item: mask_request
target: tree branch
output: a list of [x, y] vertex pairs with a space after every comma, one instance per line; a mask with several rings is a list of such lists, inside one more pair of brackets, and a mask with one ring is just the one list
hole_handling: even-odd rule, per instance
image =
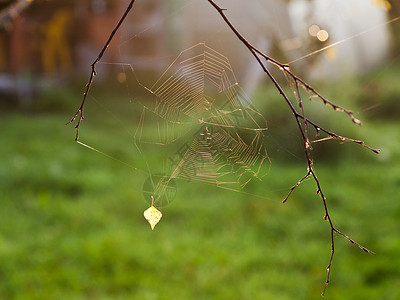
[[[304, 143], [304, 152], [307, 164], [307, 172], [296, 184], [291, 187], [289, 193], [282, 202], [285, 203], [295, 188], [301, 184], [306, 179], [311, 176], [317, 187], [317, 191], [322, 201], [325, 213], [324, 219], [328, 221], [330, 227], [331, 245], [331, 253], [329, 262], [327, 268], [327, 275], [322, 294], [324, 297], [330, 278], [330, 273], [335, 251], [335, 246], [334, 235], [335, 233], [341, 236], [357, 246], [364, 251], [368, 253], [375, 254], [340, 231], [335, 227], [330, 216], [326, 198], [322, 190], [320, 182], [313, 167], [313, 162], [310, 156], [312, 149], [308, 137], [307, 124], [311, 124], [315, 129], [318, 135], [321, 130], [332, 138], [344, 141], [349, 141], [360, 145], [378, 154], [379, 150], [369, 147], [362, 141], [344, 137], [323, 128], [306, 117], [299, 89], [300, 85], [304, 87], [307, 91], [312, 93], [318, 97], [324, 104], [330, 106], [336, 111], [340, 111], [346, 113], [356, 125], [360, 125], [363, 123], [354, 117], [352, 112], [326, 99], [307, 83], [290, 71], [290, 65], [283, 64], [268, 56], [258, 49], [254, 47], [251, 43], [244, 38], [230, 21], [225, 14], [226, 9], [221, 8], [212, 0], [207, 0], [216, 10], [235, 35], [247, 48], [253, 55], [262, 69], [273, 83], [288, 105], [295, 119]], [[261, 56], [266, 61], [278, 67], [287, 75], [292, 78], [296, 86], [296, 94], [301, 113], [297, 111], [277, 81], [270, 72], [260, 58]], [[303, 119], [303, 124], [299, 121]]]
[[79, 114], [78, 120], [75, 126], [76, 134], [75, 141], [78, 141], [79, 137], [79, 127], [81, 122], [84, 118], [84, 107], [86, 99], [93, 81], [96, 74], [95, 65], [100, 61], [109, 45], [122, 24], [132, 8], [134, 3], [137, 0], [131, 0], [123, 15], [111, 33], [108, 39], [99, 54], [95, 61], [90, 65], [91, 71], [89, 79], [85, 87], [86, 87], [80, 107], [70, 121], [65, 124], [67, 125], [74, 122]]

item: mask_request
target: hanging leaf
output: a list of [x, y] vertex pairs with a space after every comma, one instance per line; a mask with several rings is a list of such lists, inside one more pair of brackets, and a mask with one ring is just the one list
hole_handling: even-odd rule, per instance
[[162, 216], [162, 213], [152, 205], [151, 207], [144, 211], [144, 216], [151, 226], [152, 230], [153, 230], [156, 225], [160, 220]]

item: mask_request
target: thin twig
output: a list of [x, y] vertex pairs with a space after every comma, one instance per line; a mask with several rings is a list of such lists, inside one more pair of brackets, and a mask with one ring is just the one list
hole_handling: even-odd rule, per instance
[[95, 65], [100, 61], [109, 45], [122, 24], [132, 8], [134, 3], [137, 0], [131, 0], [120, 20], [114, 28], [104, 46], [95, 60], [90, 66], [91, 68], [89, 79], [85, 87], [85, 91], [83, 97], [80, 107], [70, 121], [65, 124], [67, 125], [74, 122], [79, 114], [79, 118], [75, 126], [76, 134], [75, 141], [78, 141], [79, 137], [79, 127], [81, 122], [84, 118], [84, 107], [86, 99], [93, 81], [96, 74]]
[[[373, 148], [367, 145], [366, 145], [364, 141], [354, 139], [341, 136], [333, 132], [323, 128], [314, 122], [308, 119], [306, 119], [307, 123], [311, 124], [315, 129], [318, 133], [319, 132], [321, 131], [329, 135], [331, 138], [336, 139], [343, 141], [346, 141], [354, 143], [366, 148], [367, 149], [377, 154], [379, 154], [381, 150]], [[303, 118], [303, 116], [297, 113], [297, 117], [302, 118]]]
[[297, 183], [290, 188], [289, 192], [282, 202], [283, 203], [285, 203], [287, 201], [291, 194], [297, 186], [298, 186], [306, 179], [311, 175], [310, 171], [308, 171]]
[[[262, 69], [271, 80], [278, 91], [282, 96], [292, 112], [303, 139], [304, 145], [304, 151], [307, 163], [307, 172], [296, 184], [291, 187], [289, 193], [282, 202], [286, 202], [294, 189], [311, 175], [317, 187], [317, 193], [320, 197], [322, 201], [325, 213], [324, 219], [327, 220], [330, 226], [331, 246], [331, 253], [327, 269], [327, 275], [322, 294], [324, 297], [330, 278], [330, 273], [335, 251], [335, 246], [334, 235], [335, 233], [341, 236], [357, 246], [364, 251], [368, 253], [375, 254], [335, 228], [329, 213], [326, 198], [322, 190], [320, 182], [313, 167], [313, 162], [310, 156], [310, 152], [312, 148], [309, 141], [307, 128], [307, 124], [311, 124], [315, 129], [318, 135], [321, 130], [332, 138], [344, 141], [349, 141], [360, 145], [378, 154], [379, 150], [369, 147], [362, 141], [344, 137], [323, 128], [306, 117], [303, 106], [299, 89], [299, 85], [302, 85], [307, 91], [312, 93], [322, 100], [323, 103], [330, 106], [336, 111], [340, 111], [346, 113], [356, 125], [361, 125], [361, 121], [355, 118], [351, 111], [339, 106], [328, 100], [321, 95], [312, 87], [290, 71], [289, 65], [283, 64], [271, 58], [256, 48], [242, 36], [236, 28], [230, 21], [225, 14], [226, 9], [221, 8], [212, 0], [207, 0], [216, 10], [235, 35], [247, 48], [253, 55]], [[297, 111], [281, 87], [262, 61], [261, 62], [260, 56], [270, 63], [278, 67], [290, 77], [292, 78], [296, 86], [296, 94], [301, 113]], [[299, 121], [303, 119], [303, 124]]]

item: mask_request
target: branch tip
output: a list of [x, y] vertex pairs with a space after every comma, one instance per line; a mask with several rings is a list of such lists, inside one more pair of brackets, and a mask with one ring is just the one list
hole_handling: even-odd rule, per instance
[[354, 117], [352, 117], [353, 124], [354, 123], [357, 125], [362, 126], [362, 122], [358, 119]]

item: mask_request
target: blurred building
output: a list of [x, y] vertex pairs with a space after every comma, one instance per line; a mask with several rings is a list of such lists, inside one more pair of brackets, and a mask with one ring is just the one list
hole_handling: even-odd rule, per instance
[[[0, 26], [0, 72], [16, 73], [29, 69], [36, 73], [54, 74], [59, 71], [64, 72], [74, 69], [74, 72], [88, 66], [96, 57], [124, 11], [128, 2], [123, 0], [59, 0], [55, 1], [33, 0], [31, 5], [9, 24]], [[163, 26], [151, 28], [155, 21], [165, 18], [168, 13], [168, 1], [160, 0], [146, 0], [135, 3], [134, 12], [129, 15], [123, 26], [114, 39], [113, 44], [120, 44], [123, 38], [129, 39], [136, 35], [140, 42], [131, 44], [128, 52], [123, 53], [124, 56], [129, 58], [141, 68], [154, 68], [154, 64], [146, 64], [146, 58], [164, 55], [167, 50], [165, 45], [167, 40], [167, 28]], [[118, 47], [111, 47], [106, 52], [107, 60], [116, 62], [122, 54]]]
[[[59, 84], [67, 83], [69, 79], [80, 75], [87, 76], [90, 66], [104, 45], [110, 33], [117, 23], [126, 8], [127, 1], [123, 0], [12, 0], [0, 4], [0, 94], [17, 94], [18, 98], [30, 99], [35, 89], [40, 89], [45, 85], [54, 84], [56, 80]], [[103, 60], [111, 63], [121, 61], [122, 56], [134, 63], [136, 68], [143, 69], [153, 69], [158, 67], [153, 63], [149, 63], [148, 58], [165, 55], [165, 29], [148, 30], [140, 34], [140, 43], [135, 43], [129, 47], [129, 51], [122, 53], [118, 46], [123, 38], [128, 38], [149, 27], [153, 20], [158, 18], [165, 13], [167, 1], [159, 0], [138, 1], [134, 8], [135, 13], [131, 14], [113, 40], [113, 47], [108, 47]], [[108, 69], [101, 65], [99, 69]]]
[[[0, 89], [7, 85], [6, 79], [18, 77], [22, 82], [28, 78], [49, 78], [88, 73], [90, 64], [94, 61], [109, 35], [124, 11], [128, 2], [123, 0], [8, 0], [8, 4], [12, 2], [27, 6], [24, 11], [13, 16], [12, 21], [6, 22], [5, 12], [6, 6], [0, 6]], [[138, 0], [120, 31], [116, 34], [112, 46], [107, 49], [103, 61], [112, 62], [129, 62], [135, 70], [162, 71], [179, 52], [199, 42], [205, 42], [228, 57], [239, 77], [249, 86], [257, 84], [260, 76], [260, 69], [246, 49], [238, 41], [214, 9], [205, 1], [165, 0]], [[232, 22], [247, 39], [261, 50], [285, 62], [292, 61], [310, 52], [310, 49], [317, 49], [359, 33], [385, 21], [388, 13], [373, 0], [332, 1], [322, 0], [292, 0], [288, 6], [288, 1], [278, 0], [256, 0], [242, 1], [220, 0], [219, 5], [228, 9], [226, 13]], [[303, 68], [312, 67], [311, 71], [320, 75], [329, 76], [342, 72], [343, 68], [357, 72], [370, 64], [376, 64], [385, 56], [388, 45], [388, 28], [383, 26], [372, 36], [352, 39], [356, 42], [339, 51], [336, 47], [325, 53], [299, 63]], [[329, 35], [325, 38], [319, 39], [309, 34], [310, 25], [317, 25]], [[375, 47], [368, 47], [372, 43]]]

